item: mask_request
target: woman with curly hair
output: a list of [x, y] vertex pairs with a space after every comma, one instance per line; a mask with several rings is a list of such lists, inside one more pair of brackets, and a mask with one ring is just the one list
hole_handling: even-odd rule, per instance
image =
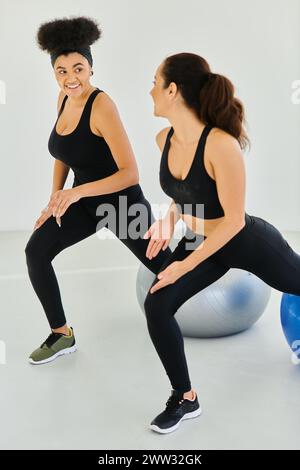
[[[276, 227], [263, 219], [245, 212], [245, 171], [242, 151], [249, 140], [244, 130], [244, 109], [242, 103], [234, 95], [234, 87], [228, 77], [212, 72], [205, 58], [193, 53], [180, 53], [168, 57], [159, 65], [151, 93], [154, 103], [156, 116], [167, 118], [172, 126], [161, 130], [157, 136], [157, 142], [162, 153], [160, 169], [160, 181], [163, 191], [173, 199], [169, 208], [176, 212], [175, 223], [180, 218], [187, 224], [188, 230], [154, 280], [146, 297], [144, 304], [149, 332], [154, 345], [172, 385], [172, 391], [165, 408], [150, 424], [151, 429], [160, 433], [168, 433], [177, 429], [182, 420], [199, 416], [201, 411], [196, 392], [191, 385], [185, 354], [182, 334], [174, 316], [183, 303], [219, 279], [232, 267], [250, 271], [276, 290], [300, 296], [300, 256], [290, 246]], [[169, 236], [159, 236], [159, 230], [163, 234], [173, 234], [175, 221], [166, 218], [155, 221], [144, 237], [151, 237], [146, 256], [155, 255], [170, 242]]]
[[[29, 361], [33, 364], [41, 364], [52, 361], [59, 356], [76, 351], [76, 345], [73, 329], [67, 324], [56, 276], [51, 262], [56, 255], [66, 248], [88, 237], [103, 227], [110, 229], [151, 271], [157, 274], [163, 263], [171, 252], [168, 247], [155, 258], [149, 259], [146, 255], [148, 241], [142, 237], [149, 227], [155, 220], [148, 201], [145, 197], [139, 184], [139, 177], [134, 155], [114, 102], [107, 93], [90, 84], [93, 62], [90, 47], [102, 34], [95, 21], [85, 17], [58, 19], [42, 24], [37, 32], [37, 40], [40, 48], [49, 52], [56, 79], [61, 90], [58, 99], [58, 116], [49, 139], [48, 148], [55, 160], [54, 165], [52, 193], [48, 204], [35, 223], [34, 230], [25, 248], [27, 266], [30, 280], [46, 314], [51, 330], [50, 336], [30, 355]], [[70, 167], [74, 174], [73, 186], [69, 189], [63, 189]], [[137, 224], [133, 212], [141, 213]]]

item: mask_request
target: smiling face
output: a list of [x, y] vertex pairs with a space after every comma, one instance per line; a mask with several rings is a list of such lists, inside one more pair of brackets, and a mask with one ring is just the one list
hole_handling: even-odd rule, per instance
[[54, 71], [57, 82], [63, 92], [70, 96], [78, 96], [80, 95], [91, 86], [89, 81], [91, 74], [91, 67], [88, 61], [84, 56], [77, 52], [73, 52], [66, 55], [63, 54], [58, 56], [54, 64]]
[[174, 107], [179, 97], [179, 94], [177, 86], [174, 82], [171, 82], [167, 88], [163, 88], [164, 82], [163, 76], [161, 75], [161, 71], [163, 67], [163, 63], [161, 63], [157, 69], [155, 74], [154, 81], [153, 80], [154, 85], [150, 92], [154, 102], [154, 115], [162, 117], [168, 117], [171, 111]]

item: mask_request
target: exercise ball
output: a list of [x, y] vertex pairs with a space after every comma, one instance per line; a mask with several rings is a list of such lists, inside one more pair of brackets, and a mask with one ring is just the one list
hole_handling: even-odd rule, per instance
[[281, 298], [280, 311], [281, 323], [284, 334], [287, 341], [293, 352], [292, 361], [297, 365], [300, 361], [300, 296], [295, 295], [286, 293], [283, 293]]
[[[246, 330], [257, 321], [265, 310], [271, 294], [271, 287], [253, 274], [247, 271], [235, 268], [230, 268], [222, 277], [199, 292], [186, 301], [176, 312], [175, 317], [179, 325], [184, 336], [193, 337], [218, 337], [230, 335]], [[144, 301], [155, 276], [146, 266], [140, 263], [136, 279], [136, 291], [138, 302], [144, 315]]]

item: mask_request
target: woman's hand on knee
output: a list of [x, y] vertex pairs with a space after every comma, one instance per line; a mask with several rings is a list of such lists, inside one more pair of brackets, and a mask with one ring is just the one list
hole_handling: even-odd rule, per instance
[[168, 217], [163, 219], [159, 219], [155, 221], [143, 236], [144, 239], [150, 238], [146, 252], [146, 257], [151, 259], [157, 255], [161, 249], [164, 250], [167, 248], [173, 235], [174, 231], [174, 223]]
[[52, 216], [52, 212], [48, 206], [47, 206], [43, 209], [42, 209], [40, 217], [36, 220], [34, 227], [34, 231], [35, 230], [41, 226], [48, 218]]
[[82, 196], [79, 187], [74, 187], [74, 188], [58, 190], [52, 194], [49, 202], [48, 207], [52, 210], [52, 214], [56, 219], [59, 226], [61, 226], [61, 217], [63, 216], [70, 205], [80, 200]]
[[158, 290], [169, 285], [174, 283], [180, 278], [187, 272], [183, 262], [181, 261], [175, 261], [168, 265], [162, 272], [158, 273], [157, 277], [158, 281], [151, 287], [150, 292], [152, 294]]

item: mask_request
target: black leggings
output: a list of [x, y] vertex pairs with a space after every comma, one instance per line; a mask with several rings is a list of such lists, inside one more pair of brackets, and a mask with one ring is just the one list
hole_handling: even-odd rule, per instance
[[[185, 392], [190, 390], [191, 386], [185, 354], [182, 334], [174, 315], [182, 304], [197, 293], [219, 279], [231, 268], [239, 268], [253, 273], [270, 286], [282, 292], [300, 295], [300, 256], [294, 251], [276, 228], [262, 218], [245, 214], [246, 225], [228, 242], [216, 252], [174, 283], [160, 289], [152, 294], [148, 292], [144, 305], [150, 336], [171, 383], [173, 389]], [[194, 235], [197, 247], [205, 238], [201, 235], [195, 235], [189, 229], [161, 268], [161, 271], [172, 262], [182, 260], [191, 253], [191, 247], [186, 246], [186, 242], [191, 243], [190, 234]], [[156, 276], [151, 287], [158, 281]]]
[[[46, 220], [43, 224], [32, 233], [25, 248], [27, 266], [30, 279], [33, 287], [42, 305], [51, 328], [56, 329], [66, 324], [66, 319], [63, 308], [57, 279], [51, 262], [56, 255], [66, 248], [90, 236], [103, 227], [109, 228], [132, 252], [143, 264], [155, 274], [159, 272], [162, 265], [171, 254], [171, 250], [160, 251], [158, 255], [150, 260], [146, 256], [146, 252], [149, 241], [141, 237], [155, 220], [151, 208], [140, 187], [133, 187], [134, 194], [127, 203], [128, 208], [133, 204], [142, 204], [148, 217], [141, 222], [147, 226], [141, 236], [136, 239], [124, 236], [124, 231], [119, 222], [119, 210], [124, 215], [124, 206], [119, 205], [119, 198], [115, 195], [122, 195], [122, 191], [105, 197], [85, 197], [70, 205], [65, 213], [61, 218], [61, 228], [57, 224], [56, 219], [52, 216]], [[115, 209], [117, 217], [115, 227], [107, 223], [104, 215], [96, 215], [96, 209], [100, 202], [112, 204]], [[139, 214], [127, 216], [126, 222], [130, 226]], [[143, 230], [136, 227], [140, 232]]]

